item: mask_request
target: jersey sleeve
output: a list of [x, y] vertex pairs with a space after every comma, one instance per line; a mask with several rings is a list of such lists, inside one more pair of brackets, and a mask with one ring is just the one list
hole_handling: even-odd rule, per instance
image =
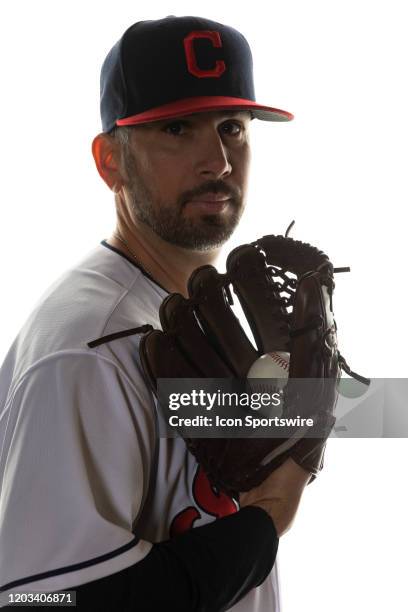
[[138, 610], [145, 612], [156, 612], [160, 610], [183, 612], [220, 612], [231, 609], [237, 602], [241, 602], [240, 609], [246, 612], [272, 612], [277, 609], [272, 605], [262, 605], [255, 593], [250, 602], [244, 602], [243, 597], [255, 587], [261, 585], [269, 574], [275, 561], [279, 542], [275, 526], [269, 515], [261, 508], [248, 506], [236, 513], [219, 519], [209, 524], [192, 529], [167, 541], [154, 544], [148, 555], [139, 563], [113, 575], [72, 589], [76, 594], [77, 611], [83, 612], [94, 609], [110, 612]]
[[0, 571], [2, 593], [33, 590], [54, 591], [96, 580], [130, 567], [145, 557], [151, 549], [151, 544], [136, 538], [133, 529], [147, 492], [154, 451], [155, 426], [152, 400], [142, 379], [130, 380], [115, 363], [100, 354], [77, 351], [50, 356], [33, 366], [19, 382], [2, 415], [7, 421], [0, 459], [1, 474]]

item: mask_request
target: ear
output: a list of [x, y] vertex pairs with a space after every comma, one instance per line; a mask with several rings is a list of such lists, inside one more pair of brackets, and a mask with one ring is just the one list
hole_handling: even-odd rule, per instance
[[92, 143], [92, 152], [97, 169], [101, 177], [111, 190], [115, 193], [119, 192], [123, 185], [123, 179], [121, 174], [119, 161], [120, 157], [119, 145], [109, 134], [101, 133], [96, 136]]

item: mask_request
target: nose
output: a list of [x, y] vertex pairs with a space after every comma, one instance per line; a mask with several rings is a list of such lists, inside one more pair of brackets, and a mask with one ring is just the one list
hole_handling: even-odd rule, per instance
[[232, 170], [232, 166], [229, 157], [229, 152], [218, 131], [211, 131], [204, 134], [197, 146], [197, 160], [196, 168], [198, 173], [202, 178], [214, 180], [215, 179], [225, 178], [231, 174]]

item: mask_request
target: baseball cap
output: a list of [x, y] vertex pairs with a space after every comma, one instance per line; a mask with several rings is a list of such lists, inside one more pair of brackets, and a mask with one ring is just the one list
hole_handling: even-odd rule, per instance
[[116, 126], [134, 125], [201, 112], [221, 110], [247, 110], [256, 118], [268, 121], [290, 121], [294, 116], [287, 111], [258, 104], [255, 99], [252, 56], [249, 44], [241, 33], [231, 27], [204, 18], [191, 16], [183, 17], [169, 16], [159, 20], [140, 21], [130, 26], [110, 51], [104, 61], [101, 72], [101, 96], [100, 103], [103, 132], [109, 132]]

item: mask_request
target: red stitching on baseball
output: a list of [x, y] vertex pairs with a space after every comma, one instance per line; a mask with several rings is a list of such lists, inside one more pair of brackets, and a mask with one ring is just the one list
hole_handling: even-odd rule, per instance
[[279, 365], [284, 369], [287, 370], [289, 369], [289, 365], [288, 361], [281, 356], [274, 352], [272, 353], [270, 353], [271, 358]]

